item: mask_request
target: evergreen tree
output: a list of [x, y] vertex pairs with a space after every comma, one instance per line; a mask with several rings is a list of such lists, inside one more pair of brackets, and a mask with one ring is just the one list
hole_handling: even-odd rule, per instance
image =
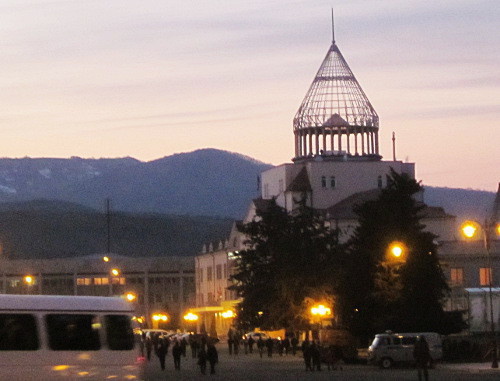
[[323, 220], [310, 208], [301, 206], [297, 213], [289, 214], [272, 200], [266, 210], [257, 212], [257, 219], [241, 227], [240, 231], [247, 236], [248, 249], [240, 252], [237, 261], [236, 271], [232, 278], [235, 284], [232, 288], [244, 299], [239, 305], [238, 318], [240, 325], [249, 328], [258, 326], [268, 329], [288, 328], [293, 329], [302, 329], [308, 326], [307, 300], [321, 300], [331, 296], [333, 292], [331, 280], [338, 268], [336, 264], [338, 257], [338, 246], [335, 233], [326, 228]]
[[[420, 223], [420, 212], [424, 206], [416, 201], [414, 195], [421, 190], [420, 184], [405, 174], [400, 175], [391, 170], [387, 186], [376, 200], [366, 202], [354, 210], [359, 217], [359, 225], [349, 243], [350, 249], [345, 253], [342, 280], [338, 298], [338, 305], [344, 322], [353, 333], [366, 338], [389, 329], [396, 331], [436, 331], [444, 333], [449, 322], [442, 306], [443, 300], [449, 290], [438, 259], [434, 235], [424, 231], [425, 226]], [[390, 244], [395, 241], [405, 244], [401, 262], [393, 260], [388, 251]]]

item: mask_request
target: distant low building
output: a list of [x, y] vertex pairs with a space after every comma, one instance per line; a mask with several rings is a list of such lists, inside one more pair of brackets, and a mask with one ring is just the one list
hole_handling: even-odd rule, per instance
[[[0, 260], [0, 292], [4, 294], [82, 295], [105, 296], [123, 296], [129, 293], [135, 295], [136, 314], [151, 325], [151, 316], [155, 313], [163, 313], [169, 315], [171, 322], [164, 327], [173, 326], [178, 329], [183, 323], [182, 317], [187, 309], [195, 305], [194, 261], [192, 257], [161, 257], [135, 258], [111, 254], [69, 258], [17, 260]], [[104, 260], [105, 255], [109, 261]]]

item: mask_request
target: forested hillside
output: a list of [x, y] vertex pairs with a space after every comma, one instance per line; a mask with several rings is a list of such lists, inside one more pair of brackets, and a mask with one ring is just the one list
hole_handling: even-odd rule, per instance
[[[54, 201], [35, 201], [24, 203], [1, 204], [0, 213], [0, 240], [4, 257], [13, 259], [22, 258], [47, 258], [79, 256], [107, 252], [107, 217], [103, 212], [97, 211], [74, 204]], [[232, 224], [232, 219], [201, 216], [196, 217], [153, 214], [136, 214], [113, 211], [110, 215], [110, 251], [124, 255], [141, 257], [156, 256], [190, 256], [200, 252], [203, 244], [226, 239]]]

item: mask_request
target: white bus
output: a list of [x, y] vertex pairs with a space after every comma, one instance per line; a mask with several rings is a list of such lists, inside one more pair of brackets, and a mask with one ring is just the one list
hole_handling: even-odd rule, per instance
[[138, 352], [134, 345], [134, 337], [131, 322], [133, 306], [122, 298], [108, 297], [28, 295], [4, 295], [0, 296], [0, 380], [30, 380], [43, 381], [65, 379], [103, 380], [107, 379], [120, 380], [141, 380], [141, 366]]

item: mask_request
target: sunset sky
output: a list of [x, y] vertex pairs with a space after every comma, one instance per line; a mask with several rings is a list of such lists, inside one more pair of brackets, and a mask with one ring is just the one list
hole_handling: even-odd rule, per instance
[[337, 44], [380, 117], [380, 147], [385, 159], [392, 159], [391, 134], [396, 133], [398, 159], [416, 162], [417, 177], [425, 185], [480, 189], [496, 191], [500, 177], [500, 8], [498, 0], [348, 0], [259, 0], [249, 1], [227, 0], [0, 0], [0, 157], [132, 157], [146, 161], [177, 153], [209, 147], [240, 153], [270, 164], [289, 163], [294, 154], [292, 120], [331, 43], [331, 7], [335, 14], [335, 32]]

